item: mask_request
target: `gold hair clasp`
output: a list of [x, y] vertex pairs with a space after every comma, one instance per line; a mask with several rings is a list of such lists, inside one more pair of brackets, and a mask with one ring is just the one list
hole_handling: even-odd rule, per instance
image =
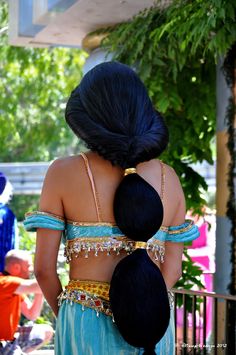
[[136, 168], [128, 168], [124, 170], [124, 176], [131, 174], [132, 174], [136, 173]]
[[147, 245], [147, 243], [142, 241], [136, 241], [134, 244], [133, 248], [134, 250], [139, 249], [146, 249]]

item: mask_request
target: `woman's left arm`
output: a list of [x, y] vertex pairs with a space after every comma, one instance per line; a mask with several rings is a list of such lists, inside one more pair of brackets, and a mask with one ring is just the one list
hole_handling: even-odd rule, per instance
[[163, 264], [161, 264], [161, 271], [166, 284], [166, 286], [168, 290], [172, 288], [176, 283], [182, 275], [182, 258], [184, 245], [183, 243], [167, 242], [165, 244], [165, 260]]
[[[182, 275], [182, 260], [184, 245], [185, 244], [181, 242], [165, 241], [165, 250], [164, 263], [161, 264], [161, 271], [165, 281], [167, 289], [171, 289], [179, 279]], [[172, 221], [171, 225], [176, 226], [181, 225], [185, 220], [186, 210], [185, 199], [182, 188], [178, 182], [177, 186], [179, 195], [179, 200], [175, 215]]]
[[[57, 230], [39, 228], [37, 229], [36, 250], [34, 268], [35, 275], [41, 289], [47, 301], [56, 315], [58, 312], [58, 302], [57, 298], [61, 292], [62, 288], [57, 272], [57, 260], [61, 237], [62, 232]], [[51, 213], [63, 217], [64, 214], [62, 201], [60, 195], [61, 188], [60, 190], [61, 165], [60, 160], [55, 160], [49, 168], [45, 178], [42, 192], [40, 200], [40, 211]]]
[[51, 230], [47, 229], [38, 229], [37, 233], [36, 250], [34, 268], [35, 276], [42, 291], [46, 299], [56, 316], [58, 312], [58, 302], [57, 298], [62, 291], [62, 287], [59, 278], [57, 274], [57, 258], [60, 242], [61, 236], [61, 232]]

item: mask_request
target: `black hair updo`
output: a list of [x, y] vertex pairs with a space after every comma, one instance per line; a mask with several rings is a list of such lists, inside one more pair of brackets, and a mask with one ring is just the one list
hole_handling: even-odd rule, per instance
[[106, 62], [96, 66], [85, 75], [80, 83], [71, 94], [66, 109], [66, 120], [68, 124], [77, 136], [84, 140], [88, 148], [96, 152], [109, 161], [114, 165], [118, 165], [124, 169], [136, 165], [141, 162], [156, 158], [166, 148], [168, 141], [168, 130], [160, 114], [154, 109], [146, 89], [144, 85], [135, 72], [129, 67], [123, 64], [116, 62]]

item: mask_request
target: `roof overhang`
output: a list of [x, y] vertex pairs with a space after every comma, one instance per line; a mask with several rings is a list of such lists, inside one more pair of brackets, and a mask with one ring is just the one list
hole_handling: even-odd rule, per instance
[[[87, 34], [99, 28], [117, 24], [128, 20], [141, 11], [154, 5], [155, 0], [38, 0], [9, 0], [9, 40], [10, 44], [18, 46], [44, 47], [51, 46], [56, 46], [81, 47], [83, 40]], [[165, 3], [168, 1], [161, 1]]]

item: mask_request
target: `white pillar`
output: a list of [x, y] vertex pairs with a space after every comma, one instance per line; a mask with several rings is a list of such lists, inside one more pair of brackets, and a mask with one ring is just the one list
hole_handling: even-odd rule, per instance
[[91, 69], [95, 66], [103, 62], [111, 61], [112, 59], [112, 53], [106, 53], [108, 52], [101, 48], [97, 48], [93, 50], [92, 50], [88, 58], [87, 59], [83, 68], [83, 73], [85, 74]]

